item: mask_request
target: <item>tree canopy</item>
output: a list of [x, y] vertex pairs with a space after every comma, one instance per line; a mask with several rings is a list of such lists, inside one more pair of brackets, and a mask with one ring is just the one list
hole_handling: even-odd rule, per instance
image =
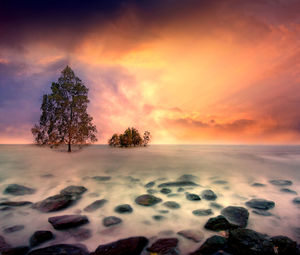
[[119, 135], [115, 133], [108, 141], [108, 144], [111, 146], [118, 147], [145, 146], [150, 142], [151, 136], [149, 131], [145, 131], [144, 134], [143, 139], [141, 136], [139, 132], [136, 128], [132, 127], [126, 129], [123, 134], [119, 134]]
[[68, 151], [71, 152], [71, 146], [74, 144], [80, 144], [80, 145], [92, 143], [97, 141], [96, 134], [97, 130], [95, 125], [92, 122], [93, 118], [87, 113], [87, 106], [89, 102], [88, 97], [88, 89], [78, 77], [76, 77], [72, 69], [68, 66], [66, 66], [57, 82], [53, 82], [51, 88], [51, 94], [44, 94], [41, 107], [41, 114], [39, 124], [36, 124], [32, 129], [32, 133], [37, 144], [42, 145], [49, 145], [53, 146], [67, 144], [68, 146]]

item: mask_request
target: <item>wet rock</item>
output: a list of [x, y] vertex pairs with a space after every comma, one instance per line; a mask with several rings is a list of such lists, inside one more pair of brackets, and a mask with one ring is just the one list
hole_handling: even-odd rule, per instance
[[187, 193], [186, 195], [186, 199], [192, 201], [200, 201], [201, 199], [197, 194]]
[[293, 190], [287, 188], [284, 188], [280, 189], [281, 192], [293, 194], [297, 195], [297, 192]]
[[3, 193], [5, 194], [16, 195], [14, 196], [27, 195], [34, 194], [36, 190], [22, 185], [16, 184], [11, 184], [7, 186]]
[[171, 209], [176, 209], [180, 208], [180, 206], [177, 202], [173, 201], [166, 201], [168, 202], [164, 202], [163, 205]]
[[23, 255], [27, 254], [27, 253], [29, 249], [29, 247], [27, 246], [17, 246], [19, 247], [14, 247], [5, 249], [2, 251], [1, 252], [2, 255]]
[[190, 174], [186, 174], [182, 175], [176, 180], [181, 181], [194, 181], [198, 180], [198, 177]]
[[211, 218], [208, 220], [204, 227], [207, 229], [214, 231], [228, 230], [232, 229], [237, 228], [237, 226], [233, 224], [230, 223], [224, 216], [220, 215], [219, 216]]
[[167, 197], [177, 197], [181, 195], [174, 193], [170, 193], [172, 194], [167, 194]]
[[85, 187], [81, 186], [76, 186], [72, 185], [70, 186], [69, 186], [60, 191], [60, 194], [67, 195], [69, 195], [77, 197], [81, 195], [82, 194], [88, 190]]
[[178, 240], [177, 238], [161, 238], [154, 242], [151, 246], [147, 248], [147, 251], [154, 253], [161, 254], [178, 254], [177, 250]]
[[228, 184], [228, 182], [224, 180], [216, 180], [212, 182], [215, 184]]
[[12, 207], [24, 206], [32, 204], [32, 202], [28, 201], [3, 201], [5, 202], [0, 202], [0, 206], [14, 206]]
[[226, 217], [227, 220], [229, 220], [229, 222], [233, 224], [243, 228], [247, 226], [248, 219], [249, 217], [249, 213], [247, 209], [243, 207], [232, 206], [228, 206], [221, 211], [221, 214]]
[[249, 207], [256, 209], [263, 210], [268, 210], [274, 207], [275, 206], [275, 202], [263, 199], [252, 199], [248, 201], [245, 204]]
[[153, 188], [151, 187], [155, 186], [155, 182], [153, 181], [149, 182], [143, 186], [146, 188]]
[[199, 186], [199, 185], [191, 181], [179, 181], [177, 182], [169, 182], [163, 183], [158, 185], [159, 188], [168, 187], [175, 187], [190, 186]]
[[155, 220], [159, 221], [165, 219], [166, 217], [162, 215], [154, 215], [151, 217]]
[[104, 181], [108, 181], [111, 180], [111, 176], [94, 176], [91, 178], [97, 181], [102, 181], [100, 182]]
[[252, 210], [252, 212], [258, 215], [265, 216], [272, 216], [273, 214], [267, 211], [261, 210]]
[[254, 183], [250, 186], [257, 187], [264, 187], [267, 185], [260, 183]]
[[12, 207], [8, 206], [3, 206], [5, 207], [1, 207], [0, 210], [1, 211], [9, 211], [16, 210]]
[[203, 232], [202, 232], [198, 230], [192, 229], [188, 229], [186, 230], [182, 230], [178, 232], [177, 233], [177, 234], [195, 242], [199, 242], [203, 240], [204, 236]]
[[6, 241], [4, 237], [0, 236], [0, 252], [1, 252], [6, 249], [11, 248], [11, 247]]
[[270, 238], [268, 236], [249, 229], [234, 229], [236, 230], [231, 230], [229, 233], [228, 243], [229, 249], [230, 250], [234, 252], [234, 254], [235, 254], [237, 250], [239, 254], [248, 255], [273, 255], [275, 254], [274, 250], [273, 245]]
[[88, 218], [86, 216], [82, 215], [65, 215], [61, 216], [50, 217], [48, 220], [48, 221], [54, 228], [58, 230], [72, 228], [80, 226], [89, 222]]
[[[219, 251], [222, 251], [227, 248], [227, 239], [221, 236], [215, 235], [206, 240], [197, 250], [189, 254], [192, 255], [208, 255], [215, 254]], [[238, 254], [237, 252], [236, 254]]]
[[269, 183], [270, 183], [277, 186], [288, 186], [292, 185], [292, 181], [288, 180], [278, 179], [276, 180], [270, 180]]
[[162, 201], [163, 200], [159, 198], [149, 194], [145, 194], [143, 195], [142, 195], [136, 198], [135, 201], [138, 204], [144, 206], [152, 206]]
[[212, 190], [205, 190], [203, 191], [202, 191], [201, 195], [203, 199], [210, 200], [214, 200], [218, 197], [217, 196]]
[[293, 199], [293, 203], [296, 204], [300, 204], [300, 197], [297, 197]]
[[84, 209], [85, 212], [92, 212], [102, 207], [107, 201], [106, 199], [100, 199], [102, 200], [97, 200], [92, 203], [86, 207]]
[[212, 215], [213, 213], [211, 209], [199, 209], [192, 211], [193, 214], [197, 216], [205, 216]]
[[159, 213], [166, 214], [170, 212], [167, 210], [158, 210]]
[[82, 228], [76, 228], [68, 230], [68, 233], [77, 241], [81, 241], [86, 240], [92, 237], [92, 233], [90, 229], [84, 228], [80, 227]]
[[46, 231], [40, 230], [42, 231], [36, 231], [30, 238], [29, 242], [31, 247], [33, 247], [50, 240], [54, 238], [54, 237], [51, 231]]
[[177, 189], [177, 192], [183, 192], [185, 189], [181, 187]]
[[81, 245], [75, 246], [77, 245], [63, 244], [56, 244], [58, 245], [54, 245], [43, 248], [38, 249], [30, 251], [28, 254], [29, 255], [89, 255], [89, 253], [86, 248]]
[[128, 204], [124, 204], [120, 205], [116, 207], [115, 208], [115, 212], [123, 214], [125, 213], [129, 213], [133, 212], [133, 211], [132, 207]]
[[158, 193], [158, 191], [154, 189], [148, 189], [147, 192], [149, 194], [153, 194]]
[[138, 255], [142, 252], [144, 248], [148, 243], [148, 239], [142, 236], [137, 236], [139, 237], [132, 237], [124, 239], [119, 240], [111, 243], [98, 246], [98, 248], [90, 255]]
[[103, 220], [103, 224], [106, 228], [107, 227], [121, 223], [123, 221], [119, 218], [114, 216], [108, 216], [110, 217], [105, 217]]
[[4, 228], [4, 232], [7, 233], [11, 233], [19, 231], [24, 229], [26, 227], [23, 225], [15, 225], [10, 227]]
[[276, 237], [272, 237], [271, 240], [274, 246], [277, 247], [277, 251], [279, 255], [287, 255], [296, 254], [300, 254], [297, 247], [297, 243], [291, 239], [285, 236], [274, 236]]
[[167, 188], [164, 188], [159, 191], [164, 194], [168, 194], [172, 192], [172, 190]]
[[224, 207], [220, 204], [215, 202], [211, 202], [210, 205], [210, 207], [212, 207], [216, 209], [221, 209]]
[[70, 206], [73, 202], [77, 200], [79, 198], [74, 198], [73, 196], [69, 195], [60, 194], [58, 195], [52, 196], [45, 199], [41, 201], [34, 204], [33, 204], [32, 208], [36, 209], [42, 212], [52, 212], [61, 210], [66, 208]]

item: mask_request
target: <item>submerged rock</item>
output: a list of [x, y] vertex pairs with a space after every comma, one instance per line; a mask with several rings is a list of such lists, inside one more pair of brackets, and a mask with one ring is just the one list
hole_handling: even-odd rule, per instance
[[38, 249], [30, 251], [28, 254], [29, 255], [89, 255], [89, 253], [86, 248], [81, 245], [75, 246], [77, 245], [63, 244], [56, 244], [58, 245], [54, 245], [43, 248]]
[[203, 240], [204, 236], [203, 232], [202, 232], [199, 230], [192, 229], [188, 229], [186, 230], [182, 230], [178, 232], [177, 233], [177, 234], [195, 242], [199, 242]]
[[226, 217], [227, 220], [229, 220], [229, 222], [243, 228], [247, 226], [248, 219], [249, 217], [249, 213], [247, 209], [243, 207], [232, 206], [228, 206], [221, 211], [221, 214]]
[[136, 198], [135, 201], [138, 204], [144, 206], [151, 206], [156, 204], [162, 201], [163, 200], [159, 198], [149, 194], [146, 194], [142, 195]]
[[61, 216], [50, 217], [48, 220], [48, 221], [54, 228], [58, 230], [71, 228], [80, 226], [89, 222], [88, 218], [86, 216], [82, 215], [65, 215]]
[[32, 208], [36, 209], [42, 212], [52, 212], [60, 210], [66, 208], [72, 204], [72, 203], [78, 199], [78, 198], [73, 199], [75, 198], [71, 195], [59, 194], [47, 198], [41, 201], [34, 204], [33, 204]]
[[13, 207], [24, 206], [32, 204], [32, 202], [28, 201], [3, 201], [5, 202], [0, 202], [0, 206], [11, 206]]
[[296, 204], [300, 204], [300, 197], [297, 197], [293, 199], [293, 203]]
[[147, 248], [147, 251], [154, 253], [161, 254], [178, 254], [177, 250], [178, 240], [177, 238], [161, 238], [154, 242], [151, 246]]
[[151, 217], [155, 220], [159, 221], [165, 219], [166, 217], [162, 215], [154, 215]]
[[102, 181], [100, 182], [104, 181], [108, 181], [111, 180], [111, 176], [94, 176], [91, 178], [97, 181]]
[[228, 230], [232, 229], [237, 228], [237, 226], [233, 224], [230, 223], [224, 216], [220, 215], [219, 216], [211, 218], [208, 220], [204, 227], [207, 229], [214, 231]]
[[173, 201], [166, 201], [168, 202], [164, 202], [163, 205], [171, 209], [176, 209], [180, 208], [180, 206], [177, 202]]
[[288, 180], [278, 179], [276, 180], [270, 180], [269, 183], [270, 183], [277, 186], [288, 186], [292, 185], [292, 181]]
[[291, 239], [285, 236], [274, 236], [276, 237], [272, 237], [271, 240], [274, 246], [278, 248], [277, 249], [278, 254], [283, 255], [300, 254], [300, 253], [297, 247], [297, 243]]
[[252, 210], [252, 212], [258, 215], [265, 216], [272, 216], [273, 214], [267, 211], [261, 210]]
[[153, 194], [158, 193], [158, 191], [154, 189], [148, 189], [147, 192], [149, 194]]
[[7, 233], [11, 233], [19, 231], [24, 229], [26, 227], [23, 225], [15, 225], [10, 227], [4, 228], [4, 232]]
[[189, 186], [199, 186], [199, 185], [191, 181], [179, 181], [177, 182], [169, 182], [163, 183], [158, 185], [159, 188], [168, 187], [174, 187]]
[[282, 192], [283, 192], [297, 195], [297, 192], [293, 190], [287, 188], [283, 188], [279, 190]]
[[177, 192], [183, 192], [185, 189], [181, 187], [180, 186], [177, 190]]
[[198, 177], [190, 174], [184, 174], [182, 175], [176, 180], [181, 181], [194, 181], [198, 180]]
[[37, 191], [36, 190], [22, 185], [16, 184], [11, 184], [7, 186], [3, 193], [5, 194], [16, 195], [14, 196], [27, 195], [33, 194]]
[[172, 192], [172, 190], [167, 188], [164, 188], [159, 191], [164, 194], [168, 194]]
[[254, 183], [250, 186], [257, 187], [264, 187], [267, 185], [260, 183]]
[[204, 192], [203, 190], [201, 194], [202, 198], [203, 198], [207, 200], [214, 200], [218, 197], [217, 196], [212, 190], [204, 190]]
[[217, 180], [213, 181], [213, 184], [228, 184], [228, 182], [224, 180]]
[[275, 202], [269, 200], [261, 199], [252, 199], [248, 201], [245, 204], [249, 207], [256, 209], [263, 210], [268, 210], [274, 207], [275, 206]]
[[153, 188], [151, 187], [155, 186], [155, 182], [153, 181], [149, 182], [143, 186], [147, 188]]
[[197, 216], [205, 216], [212, 215], [213, 213], [211, 209], [199, 209], [192, 211], [193, 214]]
[[200, 201], [201, 199], [197, 194], [187, 193], [186, 195], [186, 199], [192, 201]]
[[92, 237], [92, 234], [91, 230], [86, 228], [80, 227], [81, 228], [76, 228], [68, 230], [68, 232], [76, 241], [80, 241], [88, 239], [91, 237]]
[[106, 199], [100, 199], [102, 200], [97, 200], [92, 203], [86, 207], [85, 206], [84, 211], [88, 212], [92, 212], [102, 207], [107, 201]]
[[120, 205], [116, 207], [115, 208], [115, 212], [123, 214], [125, 213], [129, 213], [133, 212], [133, 211], [132, 207], [128, 204], [124, 204]]
[[50, 240], [54, 237], [51, 231], [42, 230], [40, 231], [36, 231], [30, 238], [29, 242], [31, 247], [33, 247]]
[[215, 202], [211, 202], [210, 205], [212, 207], [216, 209], [221, 209], [224, 207], [220, 204]]
[[85, 187], [81, 186], [76, 186], [72, 185], [70, 186], [69, 186], [60, 191], [60, 194], [67, 195], [75, 196], [79, 196], [88, 190]]
[[142, 252], [144, 248], [148, 243], [148, 239], [142, 236], [137, 236], [139, 237], [132, 237], [124, 239], [119, 240], [115, 242], [110, 243], [98, 246], [98, 248], [90, 255], [138, 255]]
[[123, 221], [119, 218], [114, 216], [108, 216], [110, 217], [105, 217], [103, 220], [103, 225], [107, 227], [121, 223]]
[[205, 255], [216, 254], [216, 252], [226, 249], [227, 245], [227, 240], [225, 237], [214, 235], [206, 240], [197, 250], [189, 254], [192, 255]]

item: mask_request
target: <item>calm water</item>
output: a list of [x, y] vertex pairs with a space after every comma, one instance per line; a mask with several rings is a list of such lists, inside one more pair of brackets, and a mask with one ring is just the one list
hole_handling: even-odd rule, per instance
[[[170, 211], [164, 220], [156, 221], [151, 216], [157, 215], [159, 210], [166, 209], [161, 203], [151, 207], [143, 207], [135, 204], [134, 200], [138, 195], [145, 194], [147, 189], [143, 186], [150, 181], [154, 181], [158, 184], [167, 181], [173, 181], [184, 174], [191, 174], [198, 177], [197, 182], [200, 186], [188, 191], [198, 194], [203, 190], [208, 188], [213, 190], [218, 196], [216, 202], [225, 207], [230, 205], [245, 206], [245, 201], [255, 197], [273, 200], [277, 205], [269, 211], [274, 215], [266, 217], [254, 214], [249, 207], [250, 214], [248, 228], [271, 235], [284, 234], [300, 242], [300, 236], [295, 231], [295, 227], [300, 227], [300, 207], [291, 202], [297, 195], [280, 192], [281, 187], [269, 184], [269, 179], [287, 179], [293, 181], [293, 185], [288, 187], [300, 194], [300, 146], [219, 146], [155, 145], [145, 148], [121, 149], [104, 146], [91, 146], [71, 154], [28, 145], [0, 145], [0, 198], [14, 201], [27, 200], [36, 202], [52, 195], [58, 194], [60, 190], [69, 185], [84, 185], [88, 190], [75, 205], [62, 211], [51, 213], [41, 213], [29, 207], [19, 207], [12, 211], [0, 211], [0, 234], [5, 236], [6, 240], [15, 245], [24, 245], [32, 233], [37, 230], [52, 230], [57, 237], [54, 241], [45, 243], [44, 247], [54, 243], [78, 243], [67, 231], [55, 231], [47, 221], [48, 217], [58, 215], [80, 213], [88, 216], [90, 223], [84, 226], [92, 231], [92, 237], [86, 240], [80, 241], [92, 251], [100, 244], [135, 235], [144, 235], [148, 237], [176, 236], [176, 232], [185, 229], [200, 229], [205, 234], [205, 239], [215, 233], [204, 230], [203, 226], [210, 216], [204, 217], [198, 217], [192, 214], [192, 210], [211, 208], [209, 201], [202, 200], [197, 202], [186, 200], [184, 192], [179, 193], [176, 188], [172, 188], [172, 193], [178, 193], [178, 197], [170, 197], [160, 193], [154, 194], [165, 201], [175, 201], [181, 204], [180, 209]], [[37, 189], [36, 194], [16, 197], [2, 194], [5, 187], [13, 182]], [[96, 200], [106, 198], [109, 202], [101, 208], [92, 213], [80, 212], [84, 207]], [[107, 216], [117, 216], [123, 219], [122, 224], [107, 228], [102, 225], [102, 219]], [[133, 213], [125, 215], [119, 215], [114, 212], [114, 207], [126, 203], [133, 207]], [[177, 236], [180, 240], [180, 250], [185, 251], [193, 250], [200, 245]], [[3, 234], [3, 229], [20, 223], [26, 226], [23, 230], [8, 234]], [[88, 177], [95, 176], [112, 176], [111, 181], [100, 182]], [[254, 182], [266, 183], [266, 187], [251, 187]], [[215, 180], [225, 180], [226, 184], [215, 184]], [[220, 213], [220, 209], [212, 208], [215, 216]], [[173, 230], [174, 234], [164, 232]], [[160, 190], [155, 185], [154, 189]]]

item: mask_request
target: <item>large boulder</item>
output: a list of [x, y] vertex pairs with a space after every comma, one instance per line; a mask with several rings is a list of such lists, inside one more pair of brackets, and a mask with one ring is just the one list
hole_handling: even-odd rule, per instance
[[248, 218], [249, 218], [249, 214], [248, 210], [243, 207], [232, 206], [228, 206], [221, 211], [221, 214], [226, 217], [227, 221], [228, 219], [231, 223], [243, 228], [247, 226]]
[[140, 255], [144, 248], [148, 243], [148, 239], [142, 236], [137, 236], [139, 237], [132, 237], [124, 239], [119, 240], [115, 242], [110, 243], [98, 246], [98, 248], [90, 255]]
[[148, 251], [152, 253], [161, 255], [162, 254], [178, 254], [177, 250], [178, 240], [177, 238], [161, 238], [154, 242], [151, 246], [147, 248], [147, 252]]
[[54, 237], [51, 231], [43, 230], [39, 230], [41, 231], [36, 231], [30, 238], [29, 242], [31, 247], [33, 247], [50, 240]]
[[192, 255], [209, 255], [214, 254], [219, 251], [221, 250], [222, 251], [227, 248], [227, 240], [225, 237], [214, 235], [206, 240], [197, 250], [189, 254]]
[[275, 202], [269, 200], [263, 199], [252, 199], [248, 201], [245, 204], [249, 207], [256, 209], [263, 210], [268, 210], [274, 207], [275, 206]]
[[224, 216], [220, 215], [219, 216], [211, 218], [208, 220], [204, 227], [209, 230], [216, 231], [228, 230], [232, 229], [237, 228], [237, 226], [233, 224], [230, 223]]
[[162, 201], [163, 200], [159, 198], [149, 194], [146, 194], [142, 195], [136, 198], [135, 201], [138, 204], [144, 206], [151, 206], [156, 204]]
[[158, 185], [159, 188], [168, 187], [175, 187], [190, 186], [199, 186], [199, 185], [191, 181], [178, 181], [176, 182], [170, 182], [162, 183]]
[[59, 244], [50, 246], [47, 247], [38, 249], [30, 251], [28, 254], [29, 255], [89, 255], [89, 253], [86, 248], [81, 245], [76, 246], [78, 245], [62, 244]]
[[14, 196], [27, 195], [34, 194], [36, 190], [22, 185], [16, 184], [11, 184], [7, 186], [3, 193], [5, 194], [16, 195]]
[[73, 199], [75, 198], [71, 195], [62, 194], [58, 194], [47, 198], [41, 201], [34, 204], [33, 204], [32, 208], [36, 209], [42, 212], [52, 212], [61, 210], [70, 206], [73, 202], [77, 200], [77, 198]]
[[48, 221], [54, 228], [58, 230], [71, 228], [80, 226], [89, 222], [88, 218], [86, 216], [82, 215], [65, 215], [61, 216], [50, 217], [48, 220]]

